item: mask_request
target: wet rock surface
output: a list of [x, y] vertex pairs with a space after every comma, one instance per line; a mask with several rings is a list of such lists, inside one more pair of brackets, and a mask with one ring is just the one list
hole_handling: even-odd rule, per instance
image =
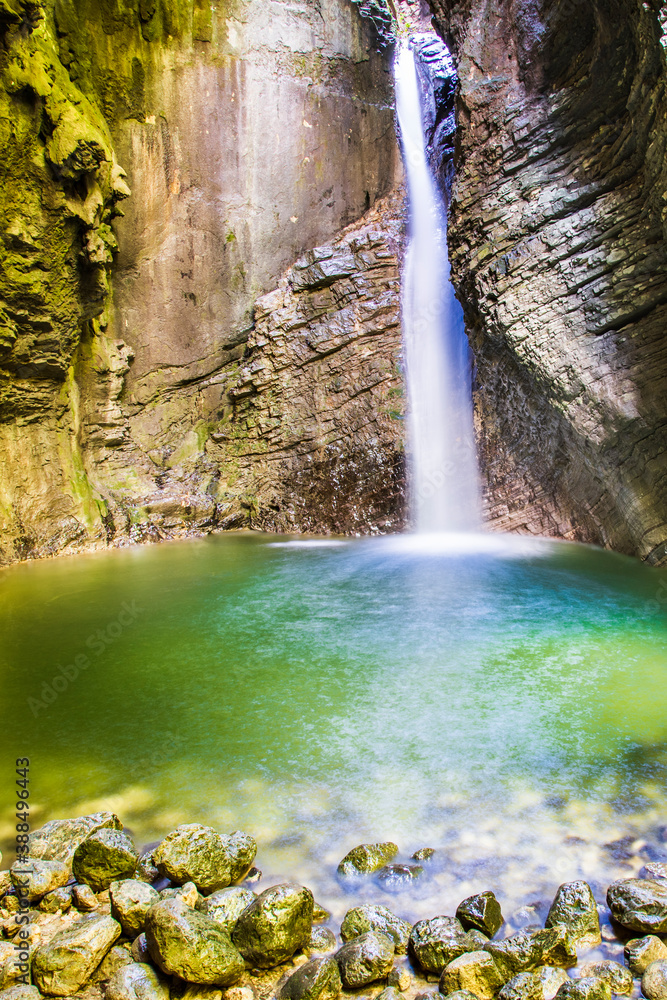
[[658, 880], [626, 879], [613, 883], [607, 890], [607, 901], [614, 919], [628, 929], [645, 933], [667, 933], [667, 885]]
[[59, 932], [47, 943], [36, 950], [32, 964], [32, 972], [35, 984], [42, 993], [57, 996], [69, 996], [79, 990], [87, 981], [121, 933], [121, 926], [109, 916], [91, 914], [81, 916], [69, 927]]
[[230, 986], [240, 978], [244, 968], [243, 960], [227, 933], [207, 916], [193, 909], [181, 899], [168, 899], [157, 903], [150, 908], [146, 920], [146, 940], [149, 953], [154, 963], [166, 974], [175, 975], [188, 982], [205, 985]]
[[465, 930], [477, 929], [489, 937], [493, 937], [498, 931], [504, 922], [500, 905], [492, 891], [487, 891], [467, 898], [460, 903], [456, 911], [456, 916]]
[[481, 1000], [492, 1000], [503, 984], [504, 978], [491, 955], [485, 951], [474, 951], [462, 954], [447, 965], [442, 974], [439, 985], [440, 992], [445, 996], [452, 992], [464, 990], [472, 992]]
[[278, 1000], [333, 1000], [342, 992], [342, 986], [338, 964], [334, 958], [323, 957], [315, 959], [303, 965], [284, 982], [277, 993]]
[[337, 870], [340, 875], [348, 877], [371, 874], [383, 868], [387, 862], [394, 858], [398, 852], [398, 846], [392, 842], [374, 844], [363, 844], [352, 849], [339, 863]]
[[584, 880], [564, 884], [559, 887], [546, 919], [545, 926], [550, 927], [564, 924], [570, 931], [573, 939], [583, 946], [593, 946], [601, 941], [599, 918], [596, 903], [590, 886]]
[[72, 871], [77, 880], [90, 886], [94, 892], [100, 892], [108, 889], [113, 881], [127, 879], [133, 876], [138, 864], [138, 856], [131, 838], [121, 830], [104, 828], [94, 832], [78, 846], [73, 856]]
[[662, 939], [654, 935], [648, 935], [641, 938], [633, 938], [625, 944], [624, 956], [630, 971], [635, 975], [641, 975], [652, 962], [662, 959], [667, 961], [667, 946]]
[[260, 894], [243, 912], [237, 923], [233, 933], [233, 942], [246, 960], [259, 968], [271, 967], [287, 960], [298, 950], [306, 946], [310, 938], [313, 914], [313, 896], [308, 888], [288, 883], [269, 888]]
[[409, 941], [409, 953], [426, 972], [440, 974], [449, 963], [465, 952], [477, 950], [478, 942], [465, 931], [457, 918], [446, 916], [440, 916], [427, 920], [419, 921], [412, 929]]
[[243, 911], [256, 899], [256, 895], [252, 890], [239, 886], [233, 886], [218, 891], [203, 899], [198, 907], [231, 935]]
[[128, 879], [123, 881], [111, 882], [110, 889], [111, 914], [121, 925], [124, 934], [134, 940], [144, 929], [147, 913], [151, 906], [159, 900], [159, 895], [153, 887], [137, 880]]
[[412, 926], [408, 922], [395, 915], [391, 910], [379, 904], [366, 904], [348, 911], [341, 925], [341, 936], [344, 942], [369, 931], [381, 932], [391, 938], [394, 943], [396, 954], [406, 954]]
[[346, 988], [355, 989], [385, 978], [393, 965], [394, 949], [393, 942], [387, 935], [370, 931], [353, 939], [342, 946], [336, 956], [342, 983]]
[[651, 1000], [665, 1000], [667, 997], [667, 960], [662, 959], [653, 962], [649, 965], [643, 974], [641, 983], [644, 996]]
[[251, 866], [257, 850], [254, 840], [243, 833], [235, 833], [229, 836], [222, 835], [212, 828], [196, 824], [188, 824], [180, 827], [163, 840], [153, 853], [153, 859], [159, 872], [179, 885], [191, 882], [206, 895], [228, 886], [242, 877]]

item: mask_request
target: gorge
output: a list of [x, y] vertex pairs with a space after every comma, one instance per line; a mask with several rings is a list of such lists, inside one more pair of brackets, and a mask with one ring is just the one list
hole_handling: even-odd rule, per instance
[[[270, 3], [242, 0], [221, 4], [107, 0], [101, 5], [5, 0], [0, 16], [3, 35], [4, 229], [0, 541], [1, 561], [233, 528], [366, 534], [399, 530], [406, 520], [405, 405], [398, 276], [403, 257], [405, 208], [393, 109], [391, 18], [382, 3]], [[464, 310], [475, 362], [475, 431], [481, 460], [485, 518], [491, 528], [594, 542], [661, 564], [665, 557], [665, 128], [665, 59], [658, 6], [625, 3], [621, 18], [611, 5], [525, 3], [507, 5], [463, 3], [403, 4], [400, 14], [418, 29], [433, 23], [452, 45], [460, 75], [456, 169], [449, 223], [454, 285]], [[445, 79], [434, 78], [431, 129], [444, 183], [453, 146], [454, 96]]]

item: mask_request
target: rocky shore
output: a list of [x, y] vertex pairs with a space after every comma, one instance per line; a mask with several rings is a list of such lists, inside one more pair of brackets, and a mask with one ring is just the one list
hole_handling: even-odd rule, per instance
[[[251, 836], [237, 831], [227, 836], [200, 824], [181, 825], [155, 846], [141, 854], [115, 814], [101, 813], [48, 823], [29, 837], [25, 852], [0, 878], [0, 1000], [39, 1000], [39, 996], [118, 1000], [289, 1000], [332, 1000], [344, 993], [374, 1000], [549, 1000], [609, 1000], [615, 995], [667, 1000], [667, 862], [649, 862], [636, 878], [621, 879], [608, 886], [605, 903], [597, 902], [587, 881], [561, 884], [544, 918], [538, 922], [539, 905], [532, 906], [534, 922], [504, 917], [499, 900], [490, 889], [461, 901], [454, 915], [436, 915], [413, 924], [381, 904], [367, 903], [350, 908], [338, 928], [307, 887], [293, 883], [262, 886], [262, 874], [254, 865], [258, 845]], [[396, 844], [361, 844], [342, 858], [336, 873], [347, 890], [369, 878], [402, 888], [423, 877], [436, 852], [428, 847], [416, 852], [410, 864], [396, 864]]]

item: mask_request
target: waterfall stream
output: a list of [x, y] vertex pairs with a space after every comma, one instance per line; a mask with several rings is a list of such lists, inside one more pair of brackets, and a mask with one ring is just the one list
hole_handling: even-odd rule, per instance
[[445, 209], [428, 162], [417, 69], [413, 49], [406, 42], [398, 50], [395, 66], [397, 112], [409, 194], [410, 242], [404, 266], [402, 307], [408, 400], [408, 437], [412, 528], [418, 532], [453, 532], [477, 530], [481, 523], [477, 466], [473, 430], [470, 361], [461, 308], [454, 295], [448, 258]]

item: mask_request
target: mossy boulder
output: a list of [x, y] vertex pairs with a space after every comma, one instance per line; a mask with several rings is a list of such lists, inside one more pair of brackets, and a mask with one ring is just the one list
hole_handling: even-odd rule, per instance
[[556, 996], [560, 1000], [611, 1000], [612, 992], [609, 983], [595, 977], [583, 977], [575, 980], [569, 980], [560, 987]]
[[538, 974], [530, 972], [524, 972], [518, 974], [503, 986], [498, 995], [498, 1000], [545, 1000], [544, 990], [542, 980]]
[[477, 929], [489, 937], [493, 937], [504, 923], [500, 905], [492, 891], [486, 891], [466, 898], [459, 905], [455, 915], [465, 930]]
[[130, 963], [117, 970], [110, 978], [105, 989], [105, 1000], [169, 1000], [170, 992], [168, 983], [152, 966], [141, 963]]
[[576, 947], [567, 927], [560, 925], [554, 927], [537, 931], [524, 930], [506, 939], [489, 941], [483, 947], [491, 954], [506, 982], [520, 972], [532, 971], [543, 964], [567, 968], [574, 967], [577, 963]]
[[162, 900], [151, 907], [146, 917], [145, 932], [148, 950], [154, 963], [166, 974], [176, 976], [190, 983], [223, 987], [230, 986], [238, 980], [244, 971], [243, 959], [232, 942], [230, 936], [209, 917], [191, 907], [181, 899]]
[[208, 895], [239, 880], [251, 866], [256, 854], [257, 846], [253, 838], [241, 832], [224, 835], [209, 827], [198, 824], [185, 824], [173, 831], [161, 842], [153, 853], [153, 859], [160, 874], [179, 885], [192, 881], [203, 895]]
[[290, 958], [298, 950], [307, 946], [311, 934], [313, 911], [313, 896], [310, 890], [300, 885], [287, 883], [271, 887], [260, 894], [242, 913], [233, 932], [233, 941], [243, 957], [255, 967], [266, 968], [280, 964]]
[[337, 868], [338, 874], [347, 878], [371, 874], [376, 872], [393, 859], [398, 853], [398, 846], [390, 841], [380, 843], [359, 845], [353, 849], [342, 859]]
[[230, 886], [205, 897], [197, 907], [231, 935], [242, 913], [257, 897], [255, 893], [248, 889], [240, 886]]
[[631, 879], [616, 881], [610, 885], [607, 892], [607, 901], [614, 919], [624, 927], [647, 934], [667, 934], [667, 880]]
[[337, 946], [336, 936], [332, 930], [326, 927], [313, 927], [311, 933], [309, 941], [306, 949], [309, 954], [324, 954], [332, 952], [336, 950]]
[[159, 895], [153, 887], [144, 882], [134, 879], [127, 879], [122, 881], [115, 881], [111, 883], [109, 891], [112, 916], [120, 923], [124, 934], [132, 940], [144, 930], [146, 917], [150, 907], [159, 901]]
[[78, 846], [94, 833], [102, 829], [122, 830], [122, 824], [118, 816], [109, 812], [100, 812], [94, 814], [68, 819], [51, 821], [29, 835], [29, 853], [31, 858], [50, 860], [71, 861]]
[[335, 959], [330, 957], [319, 957], [303, 965], [284, 982], [277, 993], [277, 1000], [335, 1000], [342, 991], [342, 984], [338, 965]]
[[341, 925], [341, 936], [344, 942], [352, 939], [370, 931], [380, 932], [385, 934], [393, 940], [396, 954], [406, 954], [411, 931], [411, 926], [408, 922], [397, 916], [386, 907], [379, 904], [364, 904], [348, 910]]
[[32, 966], [33, 981], [41, 993], [59, 997], [72, 995], [87, 983], [92, 974], [121, 934], [121, 925], [110, 916], [94, 914], [82, 915], [74, 924], [59, 932], [35, 951]]
[[479, 950], [478, 938], [471, 936], [471, 932], [466, 932], [457, 918], [446, 916], [437, 916], [430, 919], [419, 921], [412, 929], [409, 941], [409, 952], [422, 969], [427, 972], [440, 975], [448, 964], [465, 952]]
[[10, 870], [12, 883], [18, 894], [32, 903], [41, 900], [46, 894], [65, 886], [70, 877], [70, 865], [63, 861], [34, 859], [29, 858], [22, 861], [17, 861]]
[[633, 986], [633, 977], [631, 971], [621, 964], [611, 960], [601, 960], [601, 961], [585, 963], [579, 967], [580, 977], [596, 977], [609, 983], [612, 993], [616, 995], [626, 995], [632, 992]]
[[481, 1000], [491, 1000], [503, 984], [504, 979], [490, 954], [484, 951], [475, 951], [463, 953], [447, 965], [442, 974], [439, 985], [440, 992], [445, 996], [456, 991], [467, 990], [472, 992]]
[[652, 962], [659, 960], [667, 960], [667, 945], [655, 935], [649, 935], [632, 939], [625, 944], [624, 957], [631, 972], [636, 976], [640, 976]]
[[356, 989], [385, 978], [392, 968], [394, 955], [394, 943], [387, 935], [371, 931], [349, 941], [339, 950], [336, 956], [342, 982], [346, 989]]
[[545, 924], [546, 928], [563, 925], [569, 929], [574, 939], [583, 947], [593, 947], [601, 942], [599, 918], [597, 907], [591, 888], [587, 882], [580, 880], [562, 884], [559, 888], [551, 906]]
[[108, 890], [112, 882], [132, 878], [138, 863], [138, 855], [130, 837], [120, 830], [104, 828], [92, 834], [78, 846], [74, 854], [72, 865], [73, 873], [79, 882], [89, 885], [95, 893]]

